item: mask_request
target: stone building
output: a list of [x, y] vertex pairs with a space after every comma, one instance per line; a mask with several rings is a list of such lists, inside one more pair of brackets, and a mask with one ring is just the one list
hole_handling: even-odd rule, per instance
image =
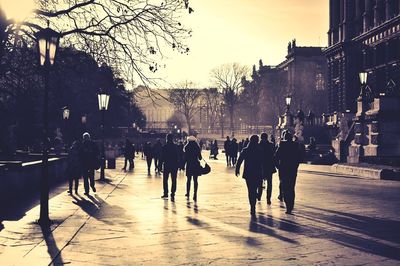
[[389, 81], [393, 80], [396, 84], [400, 84], [400, 0], [330, 0], [330, 26], [328, 34], [329, 46], [325, 51], [328, 61], [328, 77], [327, 84], [329, 92], [329, 112], [345, 112], [349, 109], [353, 114], [356, 110], [356, 100], [360, 92], [359, 72], [364, 71], [368, 72], [368, 84], [375, 96], [384, 91]]
[[296, 45], [296, 39], [288, 44], [288, 53], [285, 60], [276, 66], [263, 65], [261, 59], [256, 76], [253, 72], [252, 79], [253, 84], [259, 78], [258, 84], [262, 87], [261, 102], [260, 100], [261, 111], [260, 115], [261, 123], [272, 125], [276, 125], [278, 116], [282, 115], [285, 110], [285, 97], [288, 93], [292, 95], [292, 100], [291, 109], [294, 110], [300, 109], [307, 113], [311, 110], [314, 114], [319, 115], [327, 111], [327, 100], [326, 75], [327, 69], [326, 58], [321, 47], [300, 47]]

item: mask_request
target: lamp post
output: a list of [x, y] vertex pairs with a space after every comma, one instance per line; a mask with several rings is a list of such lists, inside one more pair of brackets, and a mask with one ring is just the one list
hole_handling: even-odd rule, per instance
[[289, 113], [291, 102], [292, 98], [290, 94], [289, 94], [285, 97], [286, 107], [286, 112]]
[[49, 197], [48, 170], [48, 152], [49, 148], [48, 129], [48, 98], [49, 76], [50, 67], [54, 64], [56, 54], [59, 42], [60, 34], [49, 28], [45, 28], [35, 34], [39, 55], [39, 61], [40, 65], [43, 70], [44, 86], [44, 99], [43, 122], [43, 137], [42, 172], [40, 199], [40, 217], [38, 221], [39, 225], [46, 225], [50, 224], [48, 201]]
[[102, 138], [101, 157], [101, 165], [100, 176], [100, 180], [105, 180], [105, 142], [104, 137], [105, 139], [104, 133], [105, 115], [105, 111], [109, 110], [108, 109], [110, 95], [106, 93], [102, 92], [101, 91], [98, 95], [98, 101], [99, 109], [101, 113], [102, 120], [101, 126]]

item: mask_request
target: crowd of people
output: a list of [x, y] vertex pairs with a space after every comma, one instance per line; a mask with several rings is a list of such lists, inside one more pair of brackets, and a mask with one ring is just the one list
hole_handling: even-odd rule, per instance
[[[265, 183], [267, 204], [271, 205], [272, 185], [272, 177], [278, 168], [280, 182], [278, 199], [285, 202], [286, 208], [286, 213], [291, 214], [294, 207], [296, 176], [299, 163], [304, 159], [305, 147], [288, 131], [284, 131], [277, 146], [272, 135], [269, 140], [267, 134], [254, 135], [238, 143], [235, 138], [231, 139], [227, 135], [224, 145], [224, 149], [227, 167], [235, 167], [235, 175], [239, 176], [241, 166], [244, 162], [242, 177], [246, 180], [251, 215], [255, 214], [256, 202], [261, 200]], [[187, 179], [185, 195], [189, 200], [192, 180], [193, 182], [193, 200], [197, 202], [198, 178], [201, 174], [201, 162], [203, 158], [201, 152], [204, 145], [202, 140], [198, 141], [194, 136], [187, 137], [186, 141], [174, 141], [173, 134], [166, 134], [166, 144], [162, 144], [161, 139], [157, 139], [154, 144], [147, 142], [139, 148], [142, 153], [142, 159], [146, 159], [148, 175], [150, 175], [153, 161], [155, 174], [163, 176], [163, 193], [161, 197], [165, 199], [169, 197], [174, 201], [176, 191], [178, 171], [185, 171]], [[89, 133], [84, 133], [82, 141], [75, 141], [71, 147], [68, 158], [68, 174], [70, 178], [68, 193], [72, 193], [73, 182], [75, 182], [75, 193], [77, 193], [79, 177], [83, 175], [85, 194], [89, 196], [89, 185], [95, 193], [94, 170], [100, 168], [99, 152], [97, 146], [90, 138]], [[124, 161], [123, 171], [132, 171], [134, 167], [135, 152], [140, 152], [130, 140], [126, 139], [123, 149]], [[216, 140], [210, 144], [210, 158], [216, 158], [218, 151], [218, 145]], [[168, 187], [169, 179], [171, 179], [171, 188]]]

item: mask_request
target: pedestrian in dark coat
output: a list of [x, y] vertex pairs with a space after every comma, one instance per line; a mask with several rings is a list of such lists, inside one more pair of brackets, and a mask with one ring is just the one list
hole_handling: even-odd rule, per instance
[[194, 136], [189, 136], [187, 145], [184, 148], [184, 163], [186, 166], [186, 174], [187, 178], [186, 189], [186, 196], [189, 200], [190, 195], [190, 191], [191, 181], [193, 178], [194, 186], [194, 193], [193, 200], [197, 202], [198, 180], [200, 164], [200, 159], [202, 161], [201, 150]]
[[151, 166], [153, 158], [153, 149], [151, 145], [151, 142], [148, 142], [144, 144], [143, 149], [143, 153], [146, 158], [148, 173], [149, 176], [150, 174]]
[[240, 154], [241, 153], [243, 148], [244, 140], [243, 139], [239, 142], [238, 146], [238, 150]]
[[231, 141], [228, 135], [226, 138], [226, 141], [224, 143], [224, 147], [226, 159], [226, 162], [228, 167], [231, 166], [231, 161], [230, 156], [231, 150], [230, 152]]
[[124, 151], [124, 165], [122, 169], [124, 171], [126, 171], [127, 164], [129, 161], [129, 165], [128, 169], [131, 170], [134, 168], [133, 157], [134, 159], [134, 147], [131, 141], [127, 138], [125, 142]]
[[[266, 133], [262, 133], [261, 136], [260, 147], [262, 155], [262, 177], [267, 183], [266, 191], [267, 193], [266, 197], [267, 199], [267, 204], [269, 205], [271, 204], [272, 186], [272, 179], [273, 173], [277, 172], [276, 171], [274, 163], [274, 154], [275, 150], [273, 144], [268, 141], [268, 136]], [[261, 199], [263, 187], [262, 189], [262, 181], [258, 189], [258, 198], [259, 202]]]
[[160, 174], [162, 166], [162, 164], [160, 162], [162, 150], [162, 146], [161, 141], [162, 140], [158, 139], [157, 140], [153, 147], [153, 153], [155, 166], [155, 170], [156, 174]]
[[286, 208], [286, 213], [291, 214], [294, 207], [295, 195], [295, 187], [297, 175], [298, 166], [302, 159], [301, 156], [301, 151], [298, 143], [292, 141], [292, 134], [288, 131], [283, 131], [283, 140], [279, 144], [278, 148], [275, 154], [275, 160], [277, 167], [279, 170], [279, 176], [282, 182], [283, 198], [285, 202]]
[[81, 167], [80, 150], [80, 142], [78, 141], [74, 141], [71, 146], [68, 153], [67, 162], [67, 173], [69, 181], [69, 188], [68, 193], [72, 195], [72, 191], [73, 183], [75, 180], [75, 184], [74, 191], [75, 189], [75, 194], [78, 194], [79, 179], [82, 173]]
[[100, 168], [100, 161], [99, 150], [95, 142], [92, 141], [89, 133], [83, 133], [83, 140], [80, 146], [80, 153], [82, 174], [84, 182], [85, 195], [89, 195], [89, 184], [93, 191], [96, 192], [95, 184], [94, 179], [94, 175], [95, 169]]
[[173, 139], [173, 134], [167, 134], [166, 139], [166, 144], [162, 148], [160, 162], [161, 166], [159, 166], [163, 168], [163, 193], [162, 198], [168, 198], [168, 179], [170, 174], [172, 183], [171, 188], [171, 200], [174, 201], [175, 199], [175, 195], [177, 183], [177, 173], [179, 165], [179, 155], [177, 145], [174, 144]]
[[247, 187], [248, 191], [248, 197], [251, 210], [251, 215], [255, 215], [255, 208], [257, 197], [257, 189], [259, 185], [262, 180], [262, 156], [261, 151], [259, 145], [259, 137], [256, 135], [252, 135], [249, 142], [248, 147], [244, 148], [240, 155], [237, 163], [235, 172], [236, 176], [239, 176], [241, 164], [244, 160], [244, 168], [242, 177], [246, 180]]
[[218, 159], [217, 156], [219, 152], [217, 151], [219, 150], [217, 140], [213, 140], [215, 141], [211, 144], [210, 154], [210, 158], [212, 158], [216, 160]]
[[230, 150], [230, 154], [231, 162], [232, 166], [235, 166], [237, 161], [238, 152], [239, 150], [239, 146], [237, 142], [236, 138], [233, 138], [231, 143]]

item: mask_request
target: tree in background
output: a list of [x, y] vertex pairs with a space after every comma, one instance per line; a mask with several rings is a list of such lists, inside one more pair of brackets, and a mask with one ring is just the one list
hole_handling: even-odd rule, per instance
[[234, 114], [235, 108], [238, 102], [240, 93], [241, 93], [243, 86], [242, 82], [243, 78], [247, 76], [249, 71], [248, 68], [237, 63], [231, 63], [222, 65], [216, 68], [211, 71], [211, 79], [222, 95], [227, 109], [229, 114], [230, 124], [230, 129], [233, 134], [234, 132]]
[[194, 116], [198, 111], [198, 101], [201, 94], [201, 90], [194, 88], [194, 84], [190, 81], [186, 81], [177, 85], [176, 88], [170, 90], [168, 96], [168, 100], [173, 104], [177, 111], [183, 115], [186, 123], [188, 127], [188, 133], [191, 134], [192, 128], [192, 123]]
[[220, 108], [220, 106], [222, 99], [221, 95], [216, 88], [209, 88], [207, 89], [203, 89], [201, 97], [206, 107], [206, 113], [207, 125], [211, 131], [214, 131], [216, 126], [219, 122]]
[[[248, 81], [244, 76], [242, 82], [244, 88], [242, 93], [240, 99], [246, 110], [252, 111], [248, 116], [249, 120], [249, 124], [253, 126], [255, 125], [257, 130], [259, 125], [260, 119], [260, 109], [261, 97], [263, 88], [262, 85], [261, 78], [254, 64], [251, 76], [252, 80]], [[261, 61], [260, 59], [260, 64], [262, 64]]]

